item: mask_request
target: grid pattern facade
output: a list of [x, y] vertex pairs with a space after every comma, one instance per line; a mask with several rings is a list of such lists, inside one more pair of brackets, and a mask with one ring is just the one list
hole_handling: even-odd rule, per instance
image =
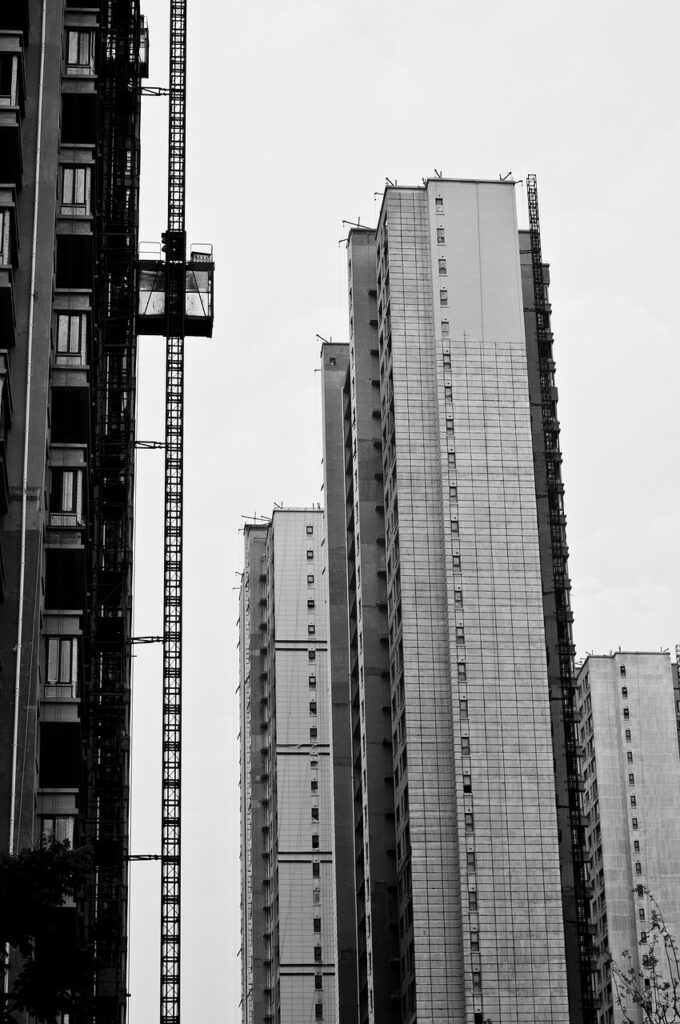
[[244, 941], [242, 1020], [272, 1020], [286, 1024], [314, 1020], [337, 1021], [335, 881], [333, 858], [334, 831], [331, 759], [331, 719], [327, 609], [325, 596], [324, 517], [319, 510], [278, 510], [268, 527], [246, 527], [246, 570], [242, 584], [241, 641], [242, 842], [242, 925]]
[[387, 189], [378, 230], [378, 309], [394, 755], [395, 808], [402, 810], [395, 837], [400, 896], [400, 933], [407, 970], [401, 981], [404, 1019], [482, 1021], [568, 1020], [553, 764], [523, 311], [514, 198], [510, 184], [434, 181], [424, 189]]
[[649, 966], [654, 940], [652, 916], [656, 903], [672, 936], [677, 936], [680, 923], [680, 870], [676, 859], [680, 841], [680, 777], [673, 667], [667, 653], [619, 653], [606, 657], [589, 657], [578, 672], [578, 688], [589, 872], [592, 889], [591, 908], [595, 944], [594, 977], [598, 1006], [598, 1024], [622, 1024], [626, 1021], [642, 1022], [642, 1010], [627, 1000], [619, 1006], [617, 984], [609, 966], [608, 955], [625, 970], [624, 952], [628, 951], [631, 966], [641, 974], [643, 992], [650, 995], [655, 973], [660, 983], [671, 981], [662, 947], [655, 972]]

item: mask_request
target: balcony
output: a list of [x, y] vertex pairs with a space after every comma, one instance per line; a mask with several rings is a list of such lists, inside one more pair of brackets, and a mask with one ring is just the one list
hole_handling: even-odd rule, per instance
[[[185, 268], [185, 300], [184, 337], [212, 337], [214, 314], [213, 307], [214, 265], [211, 246], [192, 246], [189, 260]], [[138, 287], [137, 330], [139, 334], [167, 336], [168, 328], [166, 313], [166, 263], [159, 259], [155, 260], [141, 259], [138, 265]]]
[[24, 43], [28, 43], [29, 30], [30, 26], [29, 15], [29, 5], [28, 0], [4, 0], [0, 7], [0, 32], [9, 31], [21, 31]]
[[23, 36], [21, 32], [0, 31], [0, 181], [12, 183], [21, 188], [23, 165], [21, 135], [21, 119], [24, 113], [25, 95], [23, 46]]

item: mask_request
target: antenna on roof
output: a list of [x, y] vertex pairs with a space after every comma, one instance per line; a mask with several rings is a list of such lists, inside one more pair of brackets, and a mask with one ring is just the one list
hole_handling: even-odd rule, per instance
[[504, 181], [510, 179], [512, 175], [512, 171], [510, 171], [504, 176], [503, 176], [499, 174], [499, 180]]
[[442, 172], [437, 170], [435, 167], [434, 172], [435, 176], [439, 179], [441, 180], [442, 178]]
[[386, 184], [393, 187], [396, 186], [396, 178], [394, 182], [392, 181], [387, 177], [385, 179]]

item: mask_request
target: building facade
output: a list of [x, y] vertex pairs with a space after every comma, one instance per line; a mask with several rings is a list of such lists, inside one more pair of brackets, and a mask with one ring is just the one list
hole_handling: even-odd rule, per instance
[[240, 600], [241, 824], [242, 905], [242, 1019], [245, 1024], [270, 1020], [286, 1024], [318, 1020], [337, 1022], [335, 877], [333, 854], [333, 780], [331, 756], [331, 698], [329, 668], [324, 515], [319, 509], [275, 510], [271, 523], [245, 526], [245, 558]]
[[[590, 1021], [586, 903], [573, 691], [573, 651], [547, 271], [541, 252], [534, 182], [530, 232], [518, 233], [513, 182], [431, 180], [418, 188], [387, 188], [377, 230], [353, 229], [348, 242], [350, 325], [349, 366], [343, 386], [344, 418], [326, 422], [325, 459], [344, 445], [349, 677], [351, 702], [359, 1021]], [[322, 350], [325, 390], [329, 385], [334, 345]], [[327, 495], [329, 528], [334, 513]]]
[[146, 73], [146, 32], [136, 0], [117, 3], [8, 0], [0, 9], [0, 600], [0, 642], [3, 684], [0, 696], [0, 844], [10, 854], [57, 839], [93, 849], [90, 884], [82, 904], [63, 913], [63, 944], [96, 945], [97, 966], [70, 1019], [121, 1023], [126, 1013], [127, 970], [128, 780], [136, 346], [134, 330], [138, 184], [140, 80]]
[[[654, 926], [654, 911], [660, 912], [671, 935], [677, 939], [680, 925], [680, 868], [677, 855], [680, 844], [680, 763], [676, 718], [675, 672], [668, 653], [641, 653], [620, 652], [607, 656], [589, 656], [579, 670], [578, 688], [588, 849], [597, 960], [595, 979], [599, 1001], [598, 1024], [621, 1024], [628, 1020], [642, 1022], [642, 1011], [625, 994], [609, 965], [609, 954], [621, 970], [640, 972], [640, 987], [644, 994], [656, 999], [657, 982], [679, 985], [677, 969], [670, 973], [662, 938]], [[659, 961], [653, 967], [650, 956]]]

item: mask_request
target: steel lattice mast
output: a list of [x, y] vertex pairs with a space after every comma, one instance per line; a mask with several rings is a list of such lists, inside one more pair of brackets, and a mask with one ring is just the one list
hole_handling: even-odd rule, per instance
[[166, 262], [166, 319], [167, 323], [165, 449], [163, 645], [163, 698], [161, 868], [161, 945], [160, 1012], [161, 1024], [178, 1024], [180, 1017], [181, 831], [181, 708], [182, 654], [183, 460], [185, 289], [186, 236], [185, 225], [186, 115], [186, 0], [170, 0], [168, 218], [165, 238]]

